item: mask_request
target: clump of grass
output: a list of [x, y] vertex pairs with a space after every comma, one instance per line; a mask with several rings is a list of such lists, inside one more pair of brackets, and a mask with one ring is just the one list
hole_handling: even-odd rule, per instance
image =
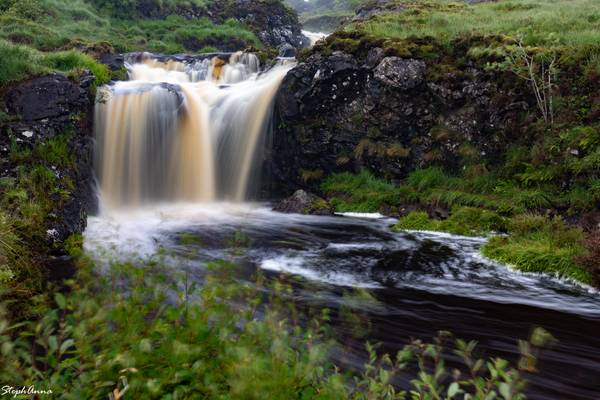
[[527, 272], [552, 273], [588, 284], [592, 283], [592, 275], [583, 265], [576, 262], [577, 258], [586, 253], [583, 245], [584, 235], [580, 229], [567, 227], [559, 218], [550, 219], [537, 215], [522, 215], [512, 219], [508, 227], [511, 235], [507, 237], [492, 237], [482, 249], [482, 253], [486, 256], [504, 263], [513, 265], [520, 270]]
[[340, 212], [354, 211], [359, 212], [376, 212], [385, 206], [397, 206], [411, 198], [411, 194], [408, 190], [396, 187], [390, 183], [376, 177], [365, 169], [357, 174], [346, 173], [334, 174], [325, 179], [321, 186], [322, 191], [326, 193], [335, 209]]
[[471, 236], [478, 236], [487, 235], [492, 232], [505, 232], [507, 223], [506, 219], [495, 212], [479, 208], [469, 207], [458, 207], [453, 209], [451, 215], [446, 220], [441, 220], [430, 218], [426, 212], [418, 211], [411, 212], [407, 216], [400, 218], [394, 228], [396, 230], [419, 230], [442, 231], [460, 235]]
[[349, 24], [345, 30], [362, 30], [376, 37], [395, 38], [422, 38], [432, 37], [444, 40], [451, 40], [462, 35], [471, 34], [486, 35], [501, 34], [511, 36], [523, 35], [527, 45], [567, 46], [577, 47], [588, 46], [597, 47], [600, 42], [600, 20], [589, 16], [597, 14], [597, 5], [594, 0], [560, 0], [549, 2], [542, 2], [535, 0], [510, 1], [499, 4], [492, 2], [470, 6], [447, 0], [429, 0], [420, 2], [402, 2], [406, 10], [400, 13], [387, 13], [371, 19], [365, 23]]
[[100, 85], [110, 82], [110, 77], [109, 72], [107, 67], [99, 63], [89, 56], [77, 51], [70, 51], [51, 53], [43, 53], [29, 47], [20, 45], [16, 45], [0, 39], [0, 87], [10, 83], [19, 81], [31, 76], [44, 74], [54, 71], [61, 72], [72, 75], [78, 75], [84, 70], [89, 70], [95, 77], [94, 85]]

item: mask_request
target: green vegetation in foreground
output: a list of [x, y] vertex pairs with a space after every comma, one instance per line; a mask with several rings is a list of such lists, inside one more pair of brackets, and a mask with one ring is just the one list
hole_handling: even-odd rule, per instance
[[[106, 399], [111, 393], [115, 398], [130, 399], [359, 399], [430, 399], [487, 398], [524, 399], [523, 391], [525, 384], [520, 371], [535, 372], [538, 349], [553, 341], [552, 335], [542, 329], [534, 330], [530, 341], [519, 341], [521, 357], [517, 367], [502, 359], [478, 359], [475, 341], [454, 340], [449, 333], [441, 332], [431, 344], [415, 340], [393, 356], [376, 354], [375, 346], [366, 344], [370, 357], [364, 371], [356, 374], [340, 372], [328, 358], [334, 344], [335, 328], [326, 326], [328, 311], [316, 310], [310, 321], [302, 325], [298, 323], [300, 312], [290, 300], [291, 287], [283, 281], [267, 283], [260, 276], [255, 284], [240, 284], [232, 277], [235, 267], [225, 262], [212, 262], [204, 285], [199, 289], [189, 284], [186, 276], [173, 277], [172, 268], [162, 269], [158, 262], [141, 267], [126, 265], [113, 266], [104, 277], [93, 276], [85, 267], [66, 298], [61, 292], [54, 294], [54, 305], [40, 320], [11, 326], [6, 319], [0, 318], [0, 379], [16, 386], [34, 386], [38, 390], [52, 390], [52, 394], [43, 398], [86, 399]], [[398, 391], [391, 383], [401, 371], [411, 374], [410, 392]], [[460, 371], [446, 367], [441, 355], [450, 351], [465, 362]], [[354, 313], [350, 301], [344, 315], [352, 321]], [[369, 297], [366, 293], [359, 293], [355, 299]]]
[[260, 42], [250, 30], [233, 19], [228, 19], [218, 26], [206, 18], [186, 19], [180, 16], [168, 14], [175, 10], [195, 7], [201, 9], [206, 2], [173, 1], [167, 2], [147, 1], [145, 5], [158, 14], [155, 19], [145, 18], [133, 12], [142, 3], [138, 1], [66, 0], [0, 0], [0, 87], [32, 76], [55, 71], [72, 73], [85, 68], [93, 71], [100, 85], [109, 74], [91, 58], [80, 53], [82, 51], [92, 54], [111, 51], [150, 51], [174, 54], [183, 52], [214, 51], [217, 44], [231, 43], [242, 48], [249, 45], [260, 46]]
[[450, 207], [450, 213], [447, 219], [432, 219], [426, 211], [414, 211], [401, 218], [395, 226], [396, 230], [422, 230], [445, 231], [454, 234], [484, 236], [493, 232], [508, 233], [507, 237], [502, 236], [492, 237], [482, 250], [487, 257], [512, 265], [521, 270], [529, 272], [545, 272], [571, 278], [587, 284], [598, 282], [599, 271], [598, 260], [594, 260], [589, 256], [594, 253], [594, 245], [580, 228], [567, 227], [559, 217], [551, 218], [535, 213], [552, 205], [552, 196], [539, 189], [521, 189], [516, 182], [510, 183], [490, 175], [471, 178], [447, 176], [441, 169], [433, 167], [411, 173], [401, 186], [397, 186], [375, 177], [365, 170], [357, 174], [345, 173], [334, 174], [323, 181], [322, 188], [337, 211], [349, 211], [370, 212], [392, 210], [399, 207], [409, 206], [425, 208], [436, 207]]
[[373, 36], [387, 38], [433, 37], [443, 40], [450, 40], [467, 35], [490, 35], [501, 34], [511, 36], [523, 35], [526, 44], [535, 45], [575, 47], [583, 52], [590, 47], [598, 48], [600, 41], [600, 19], [598, 15], [598, 3], [594, 0], [560, 0], [550, 1], [528, 0], [512, 0], [469, 5], [464, 2], [445, 0], [394, 0], [406, 9], [399, 13], [383, 13], [363, 23], [355, 23], [346, 27], [346, 31], [361, 30]]

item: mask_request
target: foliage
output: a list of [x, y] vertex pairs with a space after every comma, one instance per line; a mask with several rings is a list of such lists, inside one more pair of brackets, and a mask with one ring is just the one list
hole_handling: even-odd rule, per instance
[[[0, 300], [11, 299], [12, 303], [10, 310], [13, 317], [25, 318], [36, 312], [36, 295], [40, 293], [44, 283], [39, 257], [53, 248], [48, 242], [48, 226], [56, 217], [53, 211], [65, 205], [74, 189], [74, 184], [70, 176], [65, 174], [59, 179], [57, 175], [57, 168], [75, 168], [75, 158], [68, 145], [72, 134], [66, 132], [31, 147], [26, 144], [12, 143], [9, 156], [12, 161], [19, 164], [16, 177], [4, 179], [0, 188], [0, 204], [3, 210], [0, 214], [0, 275], [6, 278], [0, 280]], [[75, 245], [67, 243], [67, 247], [74, 249]]]
[[541, 272], [550, 273], [569, 278], [588, 284], [592, 283], [591, 272], [577, 262], [578, 257], [582, 256], [585, 252], [583, 245], [584, 235], [580, 229], [567, 227], [559, 218], [550, 219], [537, 215], [522, 215], [514, 218], [510, 221], [509, 228], [511, 235], [507, 237], [492, 237], [482, 249], [483, 254], [490, 258], [513, 265], [520, 270], [528, 272]]
[[393, 185], [383, 180], [377, 178], [367, 170], [363, 170], [356, 175], [349, 173], [334, 174], [326, 178], [322, 183], [321, 188], [330, 198], [331, 204], [340, 212], [352, 211], [363, 212], [376, 212], [386, 205], [394, 206], [400, 204], [410, 197], [410, 193], [405, 190], [399, 189]]
[[[320, 312], [301, 325], [298, 321], [298, 311], [289, 299], [290, 288], [281, 282], [268, 283], [259, 276], [255, 285], [240, 284], [230, 277], [233, 265], [222, 262], [210, 263], [206, 283], [198, 289], [183, 276], [174, 279], [164, 274], [159, 262], [141, 267], [126, 265], [113, 266], [105, 277], [94, 276], [86, 266], [67, 297], [59, 292], [53, 295], [54, 306], [39, 320], [11, 326], [5, 318], [0, 319], [0, 380], [51, 391], [62, 398], [144, 398], [349, 399], [459, 398], [489, 398], [522, 399], [525, 382], [518, 370], [534, 371], [537, 350], [552, 338], [548, 333], [538, 328], [529, 342], [520, 342], [522, 356], [517, 369], [498, 357], [486, 360], [475, 357], [476, 342], [454, 341], [450, 334], [442, 332], [431, 344], [416, 340], [407, 345], [393, 358], [388, 355], [378, 356], [374, 346], [367, 345], [369, 360], [363, 372], [344, 375], [327, 359], [333, 345], [331, 329], [326, 326], [327, 311]], [[452, 347], [465, 366], [453, 372], [444, 364]], [[400, 373], [412, 375], [408, 394], [393, 385], [394, 380]], [[263, 294], [267, 288], [273, 293], [267, 300]]]

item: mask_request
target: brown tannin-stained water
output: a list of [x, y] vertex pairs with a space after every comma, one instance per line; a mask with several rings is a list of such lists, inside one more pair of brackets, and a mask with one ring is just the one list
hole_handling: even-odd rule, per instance
[[[273, 278], [285, 275], [294, 283], [293, 301], [307, 307], [332, 309], [331, 323], [339, 334], [340, 346], [332, 356], [340, 366], [358, 369], [365, 362], [364, 341], [382, 342], [381, 350], [394, 353], [412, 338], [430, 340], [440, 329], [452, 332], [459, 338], [478, 340], [486, 357], [499, 356], [514, 360], [518, 357], [517, 339], [527, 339], [534, 327], [543, 326], [560, 341], [540, 355], [539, 374], [526, 376], [531, 381], [526, 393], [530, 399], [600, 399], [600, 294], [593, 289], [548, 276], [520, 273], [481, 257], [479, 249], [485, 240], [434, 233], [393, 233], [389, 227], [394, 221], [377, 215], [309, 216], [275, 213], [265, 204], [242, 203], [255, 185], [271, 118], [272, 103], [278, 87], [291, 65], [279, 65], [261, 73], [256, 57], [238, 52], [226, 61], [209, 58], [191, 62], [157, 60], [149, 56], [128, 66], [131, 80], [100, 89], [96, 117], [96, 168], [102, 205], [100, 215], [89, 218], [85, 239], [85, 251], [99, 260], [145, 260], [163, 249], [170, 250], [166, 263], [176, 271], [187, 271], [193, 279], [202, 282], [208, 260], [229, 259], [237, 264], [236, 278], [250, 282], [258, 270]], [[232, 252], [231, 238], [241, 234], [247, 239], [244, 252]], [[348, 324], [341, 309], [349, 309], [361, 316], [360, 324]], [[368, 296], [353, 296], [358, 289], [368, 291]], [[182, 240], [191, 235], [198, 240]]]

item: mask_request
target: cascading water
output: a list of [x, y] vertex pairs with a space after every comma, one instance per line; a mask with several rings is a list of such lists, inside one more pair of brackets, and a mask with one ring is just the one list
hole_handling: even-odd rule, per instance
[[272, 113], [273, 99], [284, 76], [293, 64], [282, 61], [266, 72], [260, 72], [260, 63], [254, 54], [240, 52], [228, 55], [228, 61], [222, 56], [189, 61], [168, 60], [163, 62], [145, 54], [140, 62], [128, 64], [130, 80], [102, 88], [98, 94], [96, 110], [96, 169], [103, 204], [110, 208], [133, 207], [146, 203], [182, 201], [191, 202], [205, 202], [223, 199], [238, 201], [246, 199], [256, 177], [262, 157]]

